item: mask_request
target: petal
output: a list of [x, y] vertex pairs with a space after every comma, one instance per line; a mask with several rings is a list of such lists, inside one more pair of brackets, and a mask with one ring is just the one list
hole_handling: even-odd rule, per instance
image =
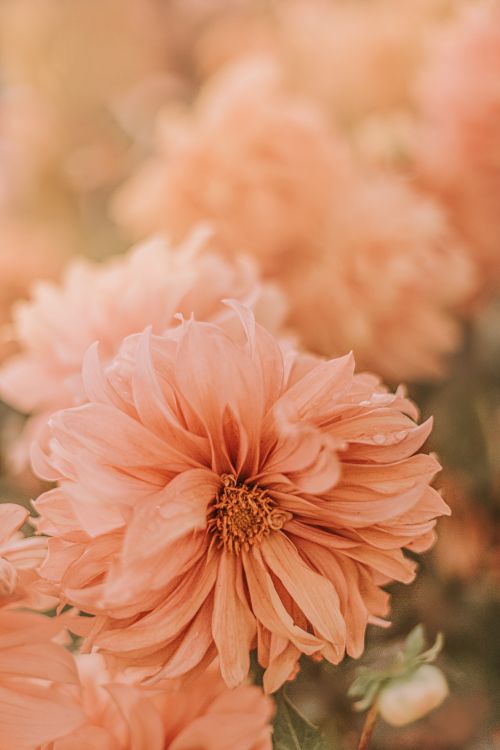
[[212, 622], [213, 637], [218, 649], [221, 673], [228, 687], [236, 687], [247, 677], [250, 665], [249, 655], [256, 633], [255, 617], [251, 612], [247, 602], [243, 585], [241, 563], [238, 557], [230, 553], [223, 551], [220, 556], [216, 583], [214, 593], [214, 604]]
[[7, 542], [14, 533], [21, 527], [28, 517], [29, 513], [26, 509], [19, 505], [11, 503], [0, 504], [0, 544]]
[[317, 633], [334, 646], [337, 652], [339, 661], [344, 654], [346, 634], [345, 623], [340, 613], [340, 604], [338, 596], [333, 586], [329, 580], [318, 574], [307, 565], [299, 555], [295, 547], [284, 534], [278, 532], [265, 539], [261, 546], [263, 556], [272, 571], [276, 575], [312, 625]]
[[[180, 424], [179, 419], [165, 397], [164, 390], [167, 386], [166, 381], [161, 388], [158, 375], [154, 368], [151, 353], [151, 333], [148, 329], [138, 337], [138, 343], [132, 381], [133, 395], [134, 402], [141, 421], [146, 427], [162, 439], [168, 441], [169, 445], [173, 445], [184, 454], [203, 466], [208, 465], [210, 458], [209, 444], [207, 439], [188, 431]], [[176, 404], [175, 395], [170, 399]]]
[[202, 606], [190, 624], [174, 644], [169, 644], [175, 646], [168, 658], [164, 667], [154, 675], [154, 684], [163, 679], [171, 679], [185, 675], [200, 665], [213, 644], [210, 613], [211, 605], [207, 600]]
[[252, 609], [258, 619], [267, 629], [283, 638], [291, 641], [302, 653], [311, 654], [323, 648], [324, 642], [312, 634], [297, 626], [281, 600], [259, 552], [254, 548], [251, 555], [243, 550], [242, 556], [247, 582], [251, 599]]
[[192, 469], [177, 475], [162, 492], [156, 494], [138, 508], [134, 514], [127, 530], [123, 550], [123, 558], [126, 565], [132, 564], [137, 559], [148, 558], [167, 548], [182, 537], [192, 532], [205, 529], [207, 525], [207, 509], [209, 504], [215, 497], [221, 485], [221, 480], [217, 475], [207, 469]]
[[2, 750], [30, 750], [71, 732], [83, 723], [86, 718], [81, 709], [54, 692], [51, 697], [46, 688], [18, 686], [14, 685], [8, 686], [0, 686], [0, 719]]
[[157, 644], [176, 638], [194, 617], [212, 590], [215, 582], [217, 569], [215, 562], [208, 562], [202, 561], [181, 579], [173, 590], [165, 599], [162, 605], [143, 617], [137, 622], [124, 629], [108, 630], [99, 636], [98, 644], [102, 649], [117, 650], [125, 652], [157, 646]]
[[170, 471], [178, 472], [196, 464], [189, 457], [185, 457], [172, 446], [161, 440], [137, 421], [112, 406], [101, 404], [87, 404], [59, 412], [51, 418], [51, 426], [54, 436], [60, 441], [62, 446], [78, 455], [80, 451], [88, 452], [92, 456], [97, 456], [101, 463], [129, 470], [136, 468], [165, 476]]
[[[263, 412], [262, 384], [256, 375], [253, 363], [247, 352], [235, 343], [221, 330], [211, 325], [190, 321], [184, 325], [178, 348], [175, 371], [176, 381], [184, 397], [196, 413], [212, 445], [212, 468], [217, 473], [229, 472], [235, 468], [234, 464], [238, 459], [238, 441], [226, 441], [223, 428], [225, 416], [229, 411], [235, 416], [237, 425], [245, 429], [249, 454], [239, 459], [246, 464], [246, 473], [250, 474], [256, 466], [258, 457], [256, 452], [259, 444], [260, 428]], [[227, 456], [232, 460], [232, 465], [228, 465]]]
[[127, 724], [129, 735], [127, 747], [131, 750], [163, 750], [165, 741], [164, 736], [165, 732], [162, 719], [152, 700], [142, 696], [138, 690], [128, 685], [122, 684], [115, 684], [105, 686], [118, 706]]
[[42, 644], [35, 643], [0, 649], [0, 675], [22, 676], [66, 683], [77, 683], [78, 679], [74, 660], [71, 654], [61, 646], [50, 642]]
[[318, 416], [323, 417], [334, 404], [334, 398], [343, 393], [352, 381], [354, 370], [354, 357], [352, 353], [326, 362], [321, 362], [310, 370], [283, 395], [277, 403], [277, 407], [285, 403], [292, 403], [302, 419], [310, 419]]

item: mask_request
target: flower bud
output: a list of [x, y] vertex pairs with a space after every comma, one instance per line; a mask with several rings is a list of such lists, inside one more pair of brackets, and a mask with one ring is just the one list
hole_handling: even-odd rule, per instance
[[0, 597], [10, 596], [15, 590], [17, 582], [17, 572], [14, 566], [3, 558], [0, 558]]
[[387, 723], [393, 726], [403, 726], [419, 719], [440, 705], [448, 695], [449, 689], [443, 673], [435, 666], [428, 664], [423, 664], [408, 676], [398, 678], [391, 681], [381, 690], [378, 705], [380, 714]]

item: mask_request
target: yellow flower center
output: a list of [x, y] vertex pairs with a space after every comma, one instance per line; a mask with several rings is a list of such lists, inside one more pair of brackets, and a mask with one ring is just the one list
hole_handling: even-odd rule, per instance
[[223, 485], [210, 508], [208, 518], [208, 529], [216, 536], [219, 547], [223, 547], [232, 553], [239, 554], [242, 548], [248, 551], [251, 546], [259, 542], [272, 531], [279, 530], [291, 518], [291, 514], [275, 508], [275, 501], [267, 495], [267, 491], [257, 487], [251, 487], [243, 483], [238, 483], [235, 477], [231, 475], [222, 475]]

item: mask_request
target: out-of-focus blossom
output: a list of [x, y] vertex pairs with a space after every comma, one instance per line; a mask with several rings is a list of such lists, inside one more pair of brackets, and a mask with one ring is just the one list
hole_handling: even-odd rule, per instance
[[163, 336], [135, 335], [126, 340], [118, 357], [103, 370], [95, 346], [87, 354], [83, 374], [88, 404], [56, 413], [50, 420], [50, 454], [35, 454], [37, 471], [61, 484], [38, 499], [39, 530], [53, 537], [41, 574], [60, 586], [62, 599], [97, 616], [90, 624], [89, 641], [126, 664], [156, 668], [154, 679], [172, 678], [202, 671], [218, 655], [226, 684], [239, 685], [249, 673], [249, 651], [257, 647], [267, 690], [273, 691], [295, 673], [301, 652], [338, 664], [345, 652], [356, 657], [363, 651], [365, 627], [387, 613], [388, 596], [379, 586], [391, 580], [411, 582], [416, 564], [402, 554], [405, 547], [421, 553], [433, 544], [435, 519], [449, 510], [429, 484], [439, 467], [434, 457], [417, 452], [432, 429], [429, 421], [417, 427], [415, 406], [400, 391], [390, 395], [373, 375], [355, 375], [352, 356], [326, 361], [291, 353], [285, 356], [271, 335], [255, 323], [250, 311], [234, 302], [247, 336], [244, 342], [216, 326], [190, 321]]
[[237, 298], [255, 307], [259, 319], [273, 330], [279, 326], [284, 312], [283, 298], [273, 288], [259, 285], [255, 271], [249, 262], [241, 261], [231, 264], [212, 255], [202, 253], [206, 232], [194, 232], [185, 246], [175, 251], [159, 237], [123, 255], [100, 264], [79, 259], [71, 262], [61, 284], [45, 283], [36, 286], [31, 300], [19, 304], [14, 310], [14, 332], [20, 353], [7, 361], [0, 372], [0, 392], [4, 400], [16, 409], [35, 415], [25, 428], [23, 445], [17, 448], [21, 465], [26, 459], [26, 450], [52, 411], [80, 402], [82, 398], [81, 367], [85, 352], [92, 343], [99, 340], [101, 356], [107, 361], [116, 353], [123, 338], [148, 326], [156, 333], [176, 324], [176, 313], [189, 317], [193, 313], [201, 320], [229, 321], [230, 312], [220, 301], [226, 297]]
[[62, 136], [58, 129], [58, 124], [51, 110], [41, 96], [27, 86], [13, 85], [1, 90], [0, 97], [0, 206], [10, 215], [13, 210], [29, 211], [33, 199], [33, 195], [47, 176], [52, 161], [58, 152], [58, 145]]
[[25, 226], [9, 220], [0, 212], [0, 361], [17, 350], [11, 328], [11, 310], [14, 303], [29, 296], [32, 286], [36, 281], [55, 277], [61, 265], [62, 255], [58, 246], [53, 244], [57, 238], [41, 228]]
[[349, 131], [356, 128], [364, 118], [409, 109], [412, 103], [412, 83], [424, 56], [427, 38], [457, 3], [452, 0], [414, 0], [410, 3], [402, 3], [397, 0], [373, 0], [369, 3], [347, 2], [331, 2], [327, 0], [285, 0], [277, 5], [275, 25], [279, 30], [281, 53], [292, 81], [298, 89], [316, 99], [335, 122], [341, 124]]
[[124, 179], [149, 133], [148, 119], [152, 122], [159, 105], [177, 94], [177, 75], [172, 69], [173, 46], [170, 42], [175, 33], [168, 4], [154, 0], [41, 0], [34, 5], [28, 0], [7, 0], [0, 6], [0, 28], [2, 36], [2, 90], [0, 98], [0, 181], [8, 180], [9, 204], [14, 198], [21, 229], [30, 223], [43, 224], [49, 233], [65, 233], [64, 247], [72, 253], [87, 253], [90, 247], [93, 257], [99, 257], [124, 248], [105, 218], [106, 192]]
[[[41, 0], [34, 6], [27, 0], [7, 0], [2, 6], [0, 15], [3, 31], [3, 74], [7, 84], [21, 86], [35, 91], [57, 124], [58, 139], [56, 145], [59, 162], [52, 167], [68, 174], [71, 170], [65, 159], [75, 159], [78, 153], [87, 153], [88, 160], [101, 154], [101, 183], [115, 175], [107, 169], [125, 156], [129, 145], [119, 123], [114, 117], [114, 108], [122, 98], [151, 79], [168, 72], [171, 63], [169, 39], [171, 26], [166, 6], [153, 0], [90, 0], [67, 3], [62, 0]], [[74, 173], [73, 187], [77, 187], [78, 173]], [[86, 54], [92, 45], [92, 56]]]
[[341, 189], [346, 178], [347, 164], [343, 150], [323, 120], [320, 112], [307, 102], [287, 95], [283, 88], [278, 67], [268, 59], [256, 58], [236, 65], [214, 80], [200, 98], [190, 120], [174, 118], [170, 111], [160, 120], [158, 154], [137, 173], [116, 195], [112, 211], [119, 222], [137, 236], [144, 236], [153, 231], [165, 230], [176, 240], [184, 238], [194, 224], [208, 219], [214, 226], [214, 240], [218, 249], [229, 254], [244, 252], [255, 256], [265, 273], [278, 273], [281, 267], [301, 263], [304, 257], [314, 255], [323, 238], [328, 219], [333, 190]]
[[475, 260], [482, 270], [486, 289], [498, 284], [500, 277], [500, 215], [498, 209], [500, 201], [500, 11], [498, 4], [485, 2], [468, 7], [455, 24], [445, 31], [436, 47], [434, 57], [421, 84], [421, 105], [422, 127], [419, 135], [421, 167], [428, 185], [434, 189], [447, 206], [456, 225], [468, 240]]
[[219, 14], [201, 29], [194, 51], [196, 66], [204, 80], [215, 74], [226, 65], [229, 65], [244, 57], [263, 55], [275, 55], [279, 52], [278, 35], [280, 26], [276, 24], [270, 5], [266, 8], [262, 5], [250, 4], [249, 8], [242, 4], [234, 4], [226, 8], [224, 13]]
[[185, 140], [165, 139], [164, 152], [126, 185], [115, 199], [115, 213], [138, 234], [165, 228], [181, 239], [196, 220], [209, 219], [213, 224], [218, 248], [230, 254], [243, 250], [255, 257], [264, 275], [275, 280], [285, 290], [290, 311], [289, 321], [309, 348], [328, 356], [343, 354], [352, 348], [361, 365], [396, 380], [435, 377], [443, 373], [445, 357], [460, 344], [460, 328], [456, 319], [457, 310], [472, 296], [474, 277], [471, 261], [453, 234], [438, 206], [393, 176], [355, 168], [335, 135], [323, 123], [316, 109], [297, 109], [297, 101], [284, 93], [276, 68], [268, 62], [252, 60], [233, 67], [206, 92]]
[[290, 302], [290, 324], [295, 327], [308, 347], [321, 354], [338, 355], [352, 348], [361, 367], [371, 369], [393, 380], [431, 378], [443, 374], [446, 355], [457, 348], [462, 337], [456, 311], [470, 298], [474, 289], [473, 267], [465, 251], [451, 231], [442, 212], [433, 201], [417, 193], [409, 186], [391, 176], [361, 175], [349, 192], [342, 195], [331, 218], [332, 224], [330, 241], [316, 261], [307, 268], [287, 269], [280, 280]]
[[79, 682], [77, 672], [72, 655], [52, 640], [60, 633], [61, 625], [58, 620], [33, 613], [2, 608], [0, 612], [0, 734], [2, 750], [31, 750], [75, 729], [83, 722], [84, 715], [81, 709], [70, 696], [66, 695], [65, 686]]
[[449, 691], [446, 679], [439, 668], [431, 664], [423, 664], [411, 674], [406, 677], [394, 680], [381, 690], [378, 702], [379, 712], [383, 719], [392, 726], [400, 727], [420, 719], [439, 706], [448, 695]]
[[38, 590], [37, 585], [39, 577], [36, 571], [45, 558], [47, 546], [45, 538], [36, 536], [25, 538], [20, 531], [21, 526], [26, 522], [29, 512], [19, 505], [3, 502], [0, 506], [0, 608], [13, 605], [41, 609], [50, 607], [50, 603]]
[[487, 567], [490, 559], [492, 545], [492, 537], [491, 528], [485, 509], [472, 502], [463, 489], [464, 478], [448, 476], [444, 482], [442, 492], [452, 511], [452, 516], [442, 524], [438, 541], [433, 551], [433, 558], [439, 573], [443, 578], [459, 580], [466, 584], [475, 582], [478, 575], [482, 574]]
[[53, 742], [43, 746], [43, 750], [79, 750], [84, 747], [94, 750], [193, 750], [271, 750], [271, 721], [274, 704], [255, 686], [243, 686], [229, 691], [215, 671], [202, 676], [183, 690], [174, 686], [154, 691], [134, 686], [119, 675], [110, 674], [99, 655], [79, 655], [76, 660], [80, 676], [80, 687], [67, 689], [84, 714], [84, 720], [78, 728]]
[[403, 4], [395, 0], [373, 0], [369, 3], [335, 2], [328, 0], [279, 0], [271, 4], [241, 3], [229, 4], [223, 13], [215, 14], [202, 25], [195, 47], [196, 62], [202, 73], [207, 76], [243, 56], [260, 53], [274, 54], [282, 61], [289, 84], [296, 90], [316, 101], [334, 122], [354, 131], [365, 118], [389, 115], [394, 112], [410, 110], [412, 103], [412, 83], [426, 52], [427, 41], [439, 25], [454, 13], [459, 0], [415, 0], [410, 4]]

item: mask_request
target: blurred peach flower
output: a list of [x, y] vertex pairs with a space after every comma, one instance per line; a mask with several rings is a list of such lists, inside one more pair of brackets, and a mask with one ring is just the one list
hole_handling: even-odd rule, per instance
[[373, 0], [369, 3], [342, 2], [327, 0], [277, 0], [272, 3], [228, 3], [223, 13], [216, 14], [201, 27], [194, 49], [198, 69], [206, 76], [245, 56], [256, 54], [272, 54], [280, 60], [286, 72], [287, 81], [294, 90], [315, 101], [332, 121], [351, 132], [366, 118], [391, 116], [393, 112], [410, 112], [413, 101], [412, 83], [424, 58], [427, 42], [443, 22], [453, 15], [461, 0], [413, 0], [410, 4], [392, 0]]
[[61, 625], [57, 618], [50, 618], [30, 612], [1, 609], [0, 614], [0, 734], [2, 750], [31, 750], [75, 729], [80, 725], [84, 718], [82, 710], [72, 699], [66, 696], [65, 688], [67, 684], [77, 684], [78, 677], [73, 658], [69, 652], [52, 641], [61, 631]]
[[405, 547], [421, 553], [433, 544], [435, 518], [449, 510], [429, 484], [440, 465], [432, 456], [416, 453], [431, 431], [431, 421], [416, 426], [416, 409], [400, 389], [393, 396], [371, 375], [353, 375], [353, 356], [326, 361], [281, 350], [273, 336], [255, 324], [251, 311], [235, 302], [246, 336], [244, 341], [217, 326], [191, 320], [159, 337], [146, 332], [127, 338], [118, 357], [106, 368], [101, 367], [96, 346], [86, 354], [83, 375], [88, 404], [59, 412], [50, 419], [50, 453], [34, 452], [35, 469], [47, 479], [59, 480], [59, 486], [38, 499], [39, 531], [50, 535], [49, 553], [40, 573], [60, 587], [63, 600], [97, 616], [84, 619], [88, 642], [125, 664], [151, 667], [152, 681], [201, 673], [218, 655], [222, 674], [229, 687], [242, 683], [249, 672], [249, 652], [256, 647], [260, 664], [266, 668], [264, 686], [271, 692], [294, 675], [301, 652], [338, 664], [346, 652], [355, 658], [363, 652], [365, 627], [387, 614], [388, 595], [379, 587], [391, 580], [412, 582], [417, 566], [401, 552]]
[[157, 237], [128, 253], [100, 264], [77, 258], [71, 262], [61, 284], [45, 283], [36, 285], [31, 300], [17, 305], [14, 311], [14, 329], [20, 353], [8, 360], [0, 370], [0, 394], [7, 403], [22, 412], [34, 415], [24, 430], [22, 444], [15, 446], [20, 468], [26, 463], [29, 446], [44, 427], [50, 412], [80, 402], [83, 394], [80, 373], [84, 353], [92, 343], [99, 340], [101, 356], [108, 360], [115, 354], [122, 339], [150, 325], [155, 334], [176, 323], [175, 316], [178, 312], [188, 317], [192, 313], [202, 320], [228, 320], [231, 316], [221, 302], [224, 297], [235, 297], [255, 306], [259, 319], [271, 328], [278, 328], [285, 310], [282, 298], [272, 287], [260, 285], [251, 263], [243, 260], [230, 264], [210, 254], [201, 254], [201, 248], [206, 242], [206, 232], [200, 228], [176, 252], [163, 240]]
[[438, 572], [444, 579], [459, 580], [465, 584], [477, 582], [478, 575], [483, 578], [491, 560], [493, 539], [491, 526], [486, 510], [471, 499], [464, 489], [466, 478], [459, 475], [448, 475], [442, 484], [442, 492], [452, 511], [452, 516], [441, 525], [439, 539], [433, 551], [432, 556]]
[[[65, 3], [60, 0], [39, 0], [35, 6], [28, 0], [6, 0], [0, 10], [3, 45], [3, 75], [8, 85], [37, 92], [37, 97], [53, 122], [58, 137], [51, 140], [52, 150], [51, 170], [66, 182], [65, 191], [95, 188], [115, 179], [121, 175], [128, 156], [129, 141], [113, 111], [122, 99], [150, 80], [168, 74], [172, 62], [170, 51], [171, 26], [168, 9], [156, 0], [88, 0], [84, 2]], [[93, 52], [91, 57], [86, 53], [90, 44]]]
[[339, 355], [352, 348], [361, 367], [371, 369], [394, 381], [434, 378], [444, 374], [446, 356], [457, 349], [462, 339], [458, 312], [475, 290], [474, 270], [465, 250], [451, 231], [441, 210], [434, 202], [392, 175], [360, 174], [349, 191], [340, 196], [331, 218], [332, 225], [330, 241], [315, 263], [296, 269], [292, 267], [283, 272], [280, 280], [290, 302], [289, 325], [298, 331], [307, 347], [322, 354]]
[[16, 344], [12, 337], [11, 324], [11, 309], [14, 303], [29, 296], [33, 284], [40, 279], [49, 279], [56, 276], [62, 262], [62, 255], [57, 245], [52, 244], [57, 239], [43, 228], [34, 226], [24, 225], [8, 219], [0, 211], [0, 361], [16, 351]]
[[253, 58], [230, 67], [213, 80], [200, 97], [190, 119], [175, 117], [170, 110], [160, 119], [158, 155], [118, 191], [113, 204], [113, 213], [119, 223], [136, 236], [143, 236], [152, 231], [166, 230], [176, 241], [184, 238], [194, 224], [207, 219], [214, 226], [216, 247], [226, 253], [248, 252], [254, 256], [265, 273], [277, 273], [284, 264], [301, 262], [304, 256], [313, 255], [322, 238], [330, 208], [332, 192], [343, 180], [347, 169], [346, 156], [324, 122], [320, 112], [307, 102], [287, 95], [282, 86], [281, 74], [275, 62], [267, 58]]
[[319, 111], [285, 93], [277, 65], [261, 58], [236, 64], [215, 80], [203, 95], [187, 135], [172, 138], [173, 120], [167, 118], [163, 153], [120, 190], [114, 205], [115, 214], [136, 234], [167, 227], [177, 237], [184, 237], [193, 222], [207, 217], [213, 224], [218, 249], [231, 255], [245, 250], [255, 258], [264, 276], [274, 280], [285, 291], [290, 312], [288, 321], [307, 347], [322, 355], [337, 356], [353, 349], [360, 364], [394, 380], [432, 378], [443, 374], [446, 355], [458, 348], [462, 336], [456, 313], [472, 296], [475, 282], [472, 263], [452, 232], [440, 208], [391, 173], [362, 169], [351, 160], [343, 145], [322, 120]]
[[428, 185], [433, 188], [446, 205], [456, 225], [468, 240], [475, 260], [481, 268], [485, 287], [497, 286], [500, 279], [500, 216], [498, 210], [500, 199], [500, 135], [499, 122], [500, 100], [500, 9], [496, 3], [484, 2], [469, 6], [440, 38], [420, 88], [422, 125], [420, 135], [420, 151], [421, 167]]
[[255, 686], [242, 686], [232, 691], [228, 690], [216, 672], [210, 672], [194, 681], [183, 691], [173, 686], [153, 691], [134, 686], [121, 676], [109, 673], [98, 655], [79, 655], [76, 659], [81, 681], [79, 690], [70, 688], [86, 719], [79, 728], [47, 745], [43, 745], [43, 750], [79, 750], [84, 747], [96, 750], [199, 750], [271, 750], [271, 720], [274, 704]]
[[409, 105], [409, 84], [420, 59], [422, 30], [429, 26], [427, 14], [422, 13], [421, 2], [401, 3], [396, 0], [373, 0], [369, 3], [343, 2], [330, 2], [326, 0], [296, 0], [278, 4], [283, 46], [290, 72], [298, 87], [320, 102], [334, 120], [349, 128], [353, 127], [362, 117]]
[[19, 505], [3, 502], [0, 506], [0, 608], [13, 605], [40, 609], [44, 608], [48, 609], [52, 604], [39, 591], [37, 585], [39, 577], [36, 571], [45, 558], [47, 546], [47, 539], [37, 536], [25, 538], [20, 530], [28, 517], [28, 511]]

